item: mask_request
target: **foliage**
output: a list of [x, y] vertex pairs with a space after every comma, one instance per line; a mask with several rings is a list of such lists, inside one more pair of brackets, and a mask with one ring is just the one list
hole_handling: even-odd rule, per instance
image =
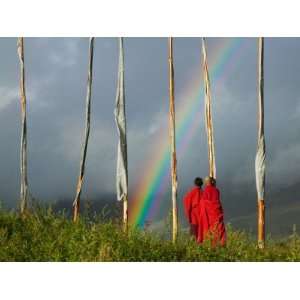
[[16, 212], [8, 212], [0, 209], [0, 261], [125, 261], [300, 261], [300, 237], [295, 233], [284, 240], [273, 240], [268, 238], [265, 249], [261, 250], [257, 248], [255, 240], [247, 233], [235, 230], [227, 226], [228, 243], [226, 247], [211, 248], [209, 241], [200, 247], [187, 233], [180, 232], [178, 240], [174, 245], [170, 240], [163, 238], [163, 234], [131, 228], [126, 235], [118, 222], [87, 214], [83, 215], [75, 225], [64, 213], [55, 213], [50, 209], [38, 207], [32, 213], [22, 217]]

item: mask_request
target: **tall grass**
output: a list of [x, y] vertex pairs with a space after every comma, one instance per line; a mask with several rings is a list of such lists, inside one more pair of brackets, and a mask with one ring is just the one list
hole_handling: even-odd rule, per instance
[[227, 227], [228, 237], [227, 247], [211, 248], [209, 241], [200, 247], [185, 232], [180, 232], [178, 240], [175, 244], [163, 237], [163, 233], [155, 233], [131, 228], [127, 235], [123, 233], [121, 225], [116, 222], [105, 220], [101, 217], [85, 215], [75, 224], [64, 213], [54, 214], [51, 209], [37, 208], [31, 214], [21, 218], [17, 213], [0, 210], [0, 261], [112, 261], [300, 261], [300, 238], [296, 233], [285, 239], [276, 241], [268, 238], [265, 251], [259, 250], [253, 237], [242, 231], [234, 230], [229, 226]]

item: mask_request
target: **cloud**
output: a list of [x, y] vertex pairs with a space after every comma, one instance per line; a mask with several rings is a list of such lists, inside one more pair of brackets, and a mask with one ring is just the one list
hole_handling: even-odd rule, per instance
[[78, 60], [79, 54], [81, 50], [80, 47], [80, 39], [76, 38], [62, 38], [58, 40], [53, 38], [40, 38], [35, 40], [35, 45], [38, 47], [39, 51], [43, 51], [43, 52], [47, 53], [47, 59], [52, 66], [52, 64], [57, 68], [64, 68], [75, 67]]
[[299, 120], [300, 118], [300, 99], [296, 101], [299, 103], [296, 103], [296, 104], [295, 108], [294, 108], [290, 118], [293, 120]]
[[153, 115], [149, 122], [148, 129], [148, 133], [149, 137], [156, 136], [154, 135], [158, 134], [158, 131], [165, 130], [165, 128], [163, 128], [165, 124], [165, 118], [169, 116], [168, 115], [165, 111], [161, 110], [159, 111]]
[[[85, 103], [88, 56], [88, 38], [30, 38], [25, 40], [26, 83], [28, 106], [28, 150], [30, 185], [31, 191], [41, 199], [54, 199], [62, 194], [74, 195], [79, 168], [82, 141], [84, 133]], [[161, 38], [125, 38], [125, 79], [129, 166], [129, 184], [131, 189], [138, 187], [157, 162], [161, 141], [166, 145], [168, 140], [168, 82], [167, 41]], [[257, 139], [256, 41], [250, 38], [241, 50], [243, 55], [237, 56], [229, 71], [224, 64], [224, 73], [219, 80], [212, 80], [212, 100], [218, 182], [226, 182], [226, 187], [249, 185], [254, 189], [254, 163]], [[297, 170], [299, 163], [300, 100], [297, 80], [300, 66], [298, 58], [300, 39], [268, 39], [266, 50], [265, 88], [267, 160], [267, 182], [275, 188], [288, 183], [285, 178], [296, 181], [300, 179]], [[117, 40], [110, 38], [97, 38], [95, 42], [94, 78], [93, 83], [91, 132], [88, 150], [84, 195], [96, 195], [115, 191], [115, 174], [118, 137], [113, 112], [115, 102], [118, 54]], [[19, 190], [19, 146], [20, 138], [19, 67], [16, 52], [15, 39], [0, 39], [2, 54], [0, 58], [0, 95], [1, 131], [0, 164], [5, 171], [0, 177], [1, 198], [16, 199]], [[187, 90], [197, 69], [201, 75], [200, 39], [181, 38], [174, 43], [175, 93], [176, 103], [185, 103], [185, 98], [178, 93]], [[178, 158], [179, 190], [182, 194], [195, 175], [207, 174], [207, 144], [204, 127], [203, 106], [200, 126], [186, 147], [186, 151]], [[219, 39], [211, 39], [208, 49], [212, 51], [221, 43]], [[282, 47], [289, 49], [289, 55], [283, 58]], [[233, 206], [237, 198], [224, 199]]]
[[6, 108], [7, 106], [16, 101], [18, 101], [19, 94], [18, 89], [14, 88], [4, 87], [5, 86], [0, 86], [0, 112]]
[[272, 160], [267, 163], [267, 178], [270, 178], [272, 180], [268, 180], [270, 184], [280, 187], [292, 185], [299, 182], [300, 151], [300, 143], [294, 144], [286, 145], [278, 151]]

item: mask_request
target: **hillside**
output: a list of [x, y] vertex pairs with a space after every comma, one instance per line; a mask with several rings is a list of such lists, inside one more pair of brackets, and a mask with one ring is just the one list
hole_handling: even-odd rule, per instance
[[40, 209], [23, 217], [11, 212], [0, 211], [0, 261], [135, 261], [300, 261], [300, 238], [295, 234], [280, 240], [268, 239], [266, 249], [262, 250], [258, 249], [252, 236], [244, 232], [227, 228], [228, 237], [226, 247], [220, 247], [212, 248], [209, 241], [200, 246], [184, 232], [180, 232], [177, 243], [173, 244], [170, 240], [169, 229], [165, 227], [165, 231], [158, 234], [153, 232], [130, 228], [128, 234], [124, 233], [119, 224], [111, 221], [105, 221], [99, 217], [91, 219], [87, 216], [81, 218], [79, 222], [75, 224], [63, 214], [55, 214], [50, 210]]

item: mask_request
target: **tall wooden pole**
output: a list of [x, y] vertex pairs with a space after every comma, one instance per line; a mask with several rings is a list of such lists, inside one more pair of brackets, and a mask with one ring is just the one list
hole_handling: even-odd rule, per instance
[[21, 109], [21, 138], [20, 161], [20, 170], [21, 180], [20, 203], [20, 211], [22, 215], [27, 209], [28, 205], [28, 191], [27, 168], [27, 134], [26, 111], [26, 101], [25, 82], [25, 78], [24, 55], [24, 42], [23, 37], [19, 37], [17, 43], [17, 47], [20, 65], [20, 87]]
[[203, 62], [204, 84], [205, 90], [204, 88], [205, 102], [205, 121], [207, 137], [208, 149], [209, 171], [209, 176], [213, 178], [216, 178], [215, 152], [214, 144], [213, 125], [212, 119], [211, 98], [211, 93], [209, 73], [207, 58], [206, 48], [205, 43], [205, 38], [202, 38], [202, 48]]
[[77, 186], [76, 194], [75, 199], [73, 203], [73, 221], [76, 222], [79, 216], [80, 202], [80, 198], [84, 177], [85, 169], [85, 165], [87, 150], [89, 136], [90, 130], [90, 122], [91, 100], [92, 77], [93, 73], [93, 57], [94, 41], [93, 37], [89, 39], [89, 56], [88, 79], [87, 84], [86, 107], [86, 118], [85, 131], [85, 135], [82, 147], [82, 155], [80, 163], [80, 169]]
[[265, 206], [264, 202], [265, 196], [265, 160], [266, 156], [265, 149], [264, 124], [264, 38], [258, 38], [258, 141], [256, 157], [255, 161], [256, 181], [257, 194], [258, 206], [258, 247], [262, 249], [265, 245]]
[[176, 152], [175, 129], [175, 114], [174, 91], [174, 78], [173, 55], [173, 40], [170, 36], [168, 40], [169, 50], [169, 97], [170, 98], [169, 105], [169, 121], [170, 141], [171, 163], [171, 173], [172, 195], [172, 241], [175, 242], [177, 238], [178, 231], [177, 208], [177, 167]]
[[123, 200], [123, 228], [124, 232], [128, 233], [128, 196], [126, 195]]

